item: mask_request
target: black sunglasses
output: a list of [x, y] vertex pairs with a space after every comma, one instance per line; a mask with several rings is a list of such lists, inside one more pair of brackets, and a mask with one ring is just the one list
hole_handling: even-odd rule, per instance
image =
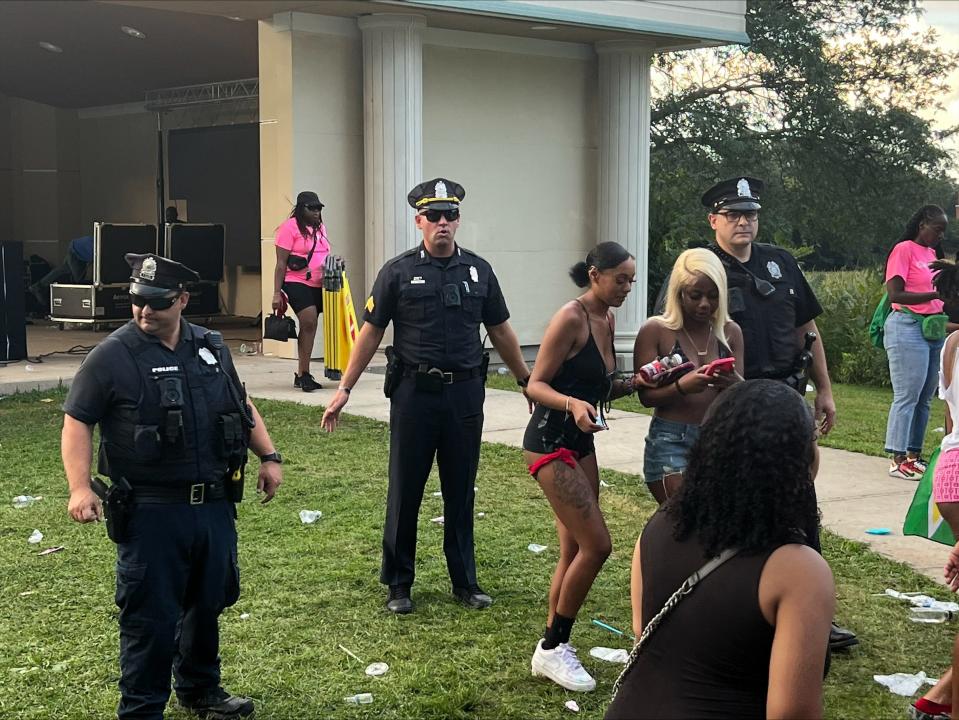
[[320, 211], [325, 207], [321, 204], [310, 204], [305, 206], [306, 209], [312, 211]]
[[172, 297], [150, 298], [134, 293], [130, 293], [131, 302], [134, 306], [139, 307], [149, 306], [153, 311], [161, 311], [170, 309], [180, 296], [179, 294]]
[[432, 223], [435, 223], [439, 221], [440, 217], [444, 217], [448, 222], [453, 222], [459, 219], [460, 215], [460, 211], [456, 208], [441, 210], [426, 210], [419, 215], [425, 216], [428, 221]]

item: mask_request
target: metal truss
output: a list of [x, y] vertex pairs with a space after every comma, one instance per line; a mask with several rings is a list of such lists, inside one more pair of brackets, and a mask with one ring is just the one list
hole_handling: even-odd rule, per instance
[[209, 83], [147, 91], [145, 101], [146, 110], [162, 112], [162, 111], [201, 105], [248, 101], [256, 102], [258, 98], [259, 78], [248, 78], [239, 80]]

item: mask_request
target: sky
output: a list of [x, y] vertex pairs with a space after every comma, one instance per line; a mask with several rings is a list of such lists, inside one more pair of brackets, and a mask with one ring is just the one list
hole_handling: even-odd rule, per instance
[[[942, 48], [959, 52], [959, 0], [924, 0], [919, 4], [926, 10], [920, 23], [937, 30]], [[942, 102], [943, 108], [932, 117], [934, 124], [939, 130], [959, 123], [959, 69], [948, 78], [946, 95]], [[953, 152], [954, 161], [950, 174], [959, 180], [959, 138], [954, 137], [946, 142], [946, 147]]]

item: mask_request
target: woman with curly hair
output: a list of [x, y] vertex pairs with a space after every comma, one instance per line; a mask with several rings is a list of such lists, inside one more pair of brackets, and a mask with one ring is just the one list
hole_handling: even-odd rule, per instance
[[[813, 415], [801, 396], [781, 382], [755, 379], [729, 387], [710, 407], [690, 455], [682, 490], [651, 517], [636, 545], [632, 568], [633, 627], [638, 638], [660, 610], [672, 606], [631, 657], [606, 716], [607, 720], [631, 718], [821, 718], [823, 671], [835, 598], [832, 575], [826, 561], [807, 544], [819, 521], [813, 483], [819, 465]], [[718, 555], [727, 559], [676, 602], [677, 591], [689, 577]]]
[[889, 411], [885, 441], [885, 451], [892, 456], [888, 474], [893, 477], [919, 481], [926, 469], [921, 453], [930, 410], [931, 399], [936, 387], [940, 358], [944, 337], [944, 323], [939, 324], [939, 333], [926, 332], [927, 317], [943, 314], [943, 303], [938, 292], [933, 286], [933, 272], [929, 265], [941, 256], [941, 243], [947, 224], [945, 213], [938, 205], [926, 205], [919, 209], [909, 220], [902, 235], [890, 252], [886, 262], [885, 276], [886, 288], [892, 309], [884, 324], [884, 347], [887, 354], [893, 391], [893, 400]]
[[[664, 313], [647, 320], [640, 329], [634, 345], [634, 371], [658, 358], [678, 355], [683, 362], [692, 362], [692, 371], [656, 387], [639, 389], [639, 398], [643, 405], [655, 408], [645, 443], [644, 479], [652, 495], [661, 504], [676, 490], [686, 465], [688, 451], [698, 435], [700, 424], [707, 409], [723, 389], [742, 380], [743, 356], [743, 336], [739, 325], [729, 317], [726, 274], [722, 263], [714, 253], [704, 248], [685, 250], [675, 261], [666, 290]], [[714, 374], [707, 369], [711, 361], [732, 357], [736, 366]]]

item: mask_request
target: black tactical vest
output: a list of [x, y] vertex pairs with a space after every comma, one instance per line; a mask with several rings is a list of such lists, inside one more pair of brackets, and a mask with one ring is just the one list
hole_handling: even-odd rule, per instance
[[159, 343], [143, 341], [132, 323], [112, 335], [105, 342], [121, 342], [133, 358], [139, 374], [139, 399], [135, 409], [116, 408], [100, 422], [101, 440], [98, 462], [99, 472], [112, 477], [124, 476], [132, 485], [185, 485], [216, 480], [233, 471], [245, 458], [249, 440], [249, 429], [244, 423], [243, 413], [248, 412], [242, 387], [231, 387], [227, 371], [233, 368], [228, 352], [220, 352], [205, 328], [183, 322], [183, 331], [192, 333], [193, 352], [187, 359], [180, 353], [175, 354]]

